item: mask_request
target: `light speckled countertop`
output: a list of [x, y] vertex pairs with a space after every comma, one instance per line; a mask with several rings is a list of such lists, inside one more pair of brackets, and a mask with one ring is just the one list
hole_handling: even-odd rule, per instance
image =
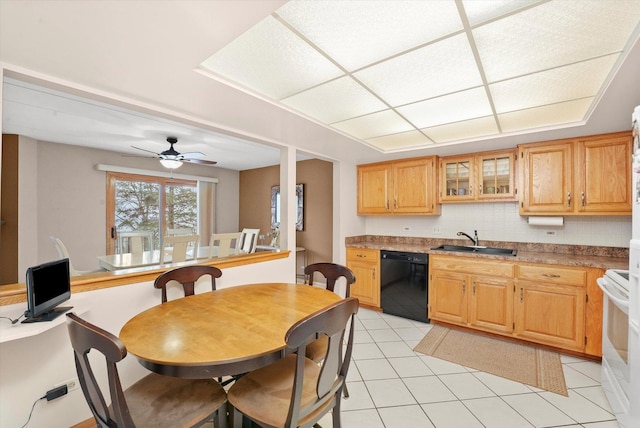
[[444, 251], [431, 249], [443, 245], [469, 245], [469, 240], [385, 236], [371, 235], [347, 237], [345, 243], [347, 247], [358, 248], [365, 248], [394, 251], [403, 251], [421, 253], [450, 255], [507, 260], [522, 262], [553, 264], [590, 267], [605, 269], [628, 269], [628, 248], [575, 245], [564, 245], [480, 240], [480, 245], [489, 247], [517, 249], [517, 256], [510, 256]]

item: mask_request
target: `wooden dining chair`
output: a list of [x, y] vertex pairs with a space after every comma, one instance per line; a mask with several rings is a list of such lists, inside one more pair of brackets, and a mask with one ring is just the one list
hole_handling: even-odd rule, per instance
[[[354, 317], [358, 310], [358, 299], [348, 297], [304, 318], [293, 325], [284, 336], [287, 347], [296, 351], [272, 364], [253, 371], [238, 379], [228, 392], [228, 400], [234, 428], [241, 428], [243, 416], [263, 427], [310, 427], [319, 421], [323, 415], [332, 410], [333, 428], [341, 427], [340, 414], [341, 398], [351, 358], [354, 333]], [[318, 364], [304, 356], [306, 344], [318, 334], [325, 334], [329, 337], [327, 351], [322, 363]], [[345, 349], [345, 336], [349, 325]]]
[[167, 255], [171, 254], [171, 263], [183, 262], [187, 260], [193, 260], [197, 259], [198, 246], [199, 240], [199, 235], [177, 235], [175, 236], [164, 236], [162, 243], [162, 247], [160, 253], [160, 264], [164, 264]]
[[[309, 285], [314, 285], [314, 274], [319, 272], [325, 279], [326, 289], [336, 293], [335, 287], [336, 281], [343, 277], [346, 282], [345, 294], [344, 297], [350, 297], [350, 287], [355, 281], [355, 276], [351, 270], [345, 266], [333, 263], [320, 262], [306, 266], [304, 272], [307, 277]], [[320, 362], [325, 355], [328, 342], [326, 335], [319, 335], [317, 339], [307, 345], [306, 350], [306, 356], [315, 362]], [[344, 395], [347, 399], [349, 395], [348, 389], [345, 384]]]
[[[79, 381], [86, 400], [99, 428], [147, 426], [160, 427], [186, 427], [199, 426], [213, 418], [216, 427], [226, 427], [226, 394], [221, 385], [212, 379], [187, 379], [151, 373], [123, 391], [116, 364], [128, 354], [124, 344], [114, 335], [84, 320], [73, 313], [67, 313], [66, 321], [71, 342]], [[92, 348], [104, 355], [108, 381], [108, 385], [101, 389], [88, 356]], [[108, 406], [103, 391], [108, 391], [111, 404]]]
[[216, 233], [212, 234], [209, 244], [209, 258], [222, 257], [226, 257], [230, 255], [236, 255], [240, 253], [241, 239], [241, 232], [235, 232], [231, 233]]
[[156, 278], [154, 282], [154, 287], [162, 290], [162, 303], [167, 302], [167, 284], [171, 281], [175, 281], [182, 285], [184, 297], [194, 295], [195, 291], [195, 283], [202, 277], [208, 275], [211, 277], [211, 289], [216, 291], [216, 278], [222, 277], [222, 271], [218, 268], [213, 266], [197, 265], [191, 265], [168, 270]]

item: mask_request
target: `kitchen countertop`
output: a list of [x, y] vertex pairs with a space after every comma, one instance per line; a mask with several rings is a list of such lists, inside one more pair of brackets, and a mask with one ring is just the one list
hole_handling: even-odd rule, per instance
[[511, 256], [445, 251], [432, 249], [441, 245], [468, 245], [469, 241], [456, 239], [401, 237], [389, 236], [364, 235], [353, 237], [347, 237], [345, 243], [347, 247], [434, 254], [463, 256], [467, 257], [497, 259], [508, 261], [589, 267], [605, 269], [628, 269], [629, 259], [628, 248], [575, 245], [565, 245], [495, 241], [480, 240], [480, 245], [488, 247], [517, 249], [517, 256]]

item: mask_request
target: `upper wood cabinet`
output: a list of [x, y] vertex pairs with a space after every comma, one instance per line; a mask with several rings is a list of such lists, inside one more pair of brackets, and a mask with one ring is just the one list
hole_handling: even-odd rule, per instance
[[631, 159], [632, 143], [630, 131], [595, 136], [529, 144], [518, 146], [521, 196], [520, 215], [630, 215], [632, 206]]
[[515, 150], [510, 150], [503, 151], [479, 153], [458, 156], [442, 157], [439, 162], [440, 174], [439, 200], [443, 203], [483, 201], [515, 200]]
[[439, 214], [440, 211], [436, 196], [436, 160], [435, 156], [405, 160], [363, 165], [358, 165], [358, 215], [398, 215], [407, 214], [414, 215], [418, 214], [429, 215]]

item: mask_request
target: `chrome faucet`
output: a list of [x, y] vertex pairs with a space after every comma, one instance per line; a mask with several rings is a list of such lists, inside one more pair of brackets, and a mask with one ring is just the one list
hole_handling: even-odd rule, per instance
[[474, 246], [478, 246], [479, 239], [478, 238], [477, 230], [474, 230], [474, 236], [473, 238], [469, 235], [466, 233], [462, 232], [458, 232], [457, 235], [460, 236], [464, 236], [468, 238], [468, 239], [472, 241]]

